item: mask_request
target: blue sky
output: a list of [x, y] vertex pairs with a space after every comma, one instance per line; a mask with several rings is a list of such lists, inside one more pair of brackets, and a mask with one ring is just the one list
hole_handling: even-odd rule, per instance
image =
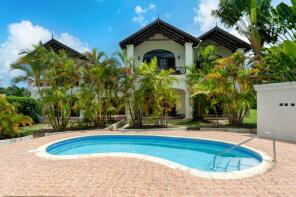
[[[53, 33], [54, 37], [77, 50], [82, 51], [93, 48], [97, 48], [105, 51], [108, 55], [119, 50], [118, 43], [123, 39], [143, 26], [159, 17], [164, 20], [192, 34], [197, 36], [214, 26], [217, 20], [210, 16], [210, 10], [215, 8], [218, 4], [218, 0], [116, 0], [28, 0], [24, 1], [18, 0], [1, 0], [0, 11], [0, 80], [4, 86], [9, 85], [9, 79], [19, 73], [13, 72], [9, 72], [9, 64], [17, 59], [19, 51], [26, 49], [31, 49], [32, 44], [37, 43], [41, 40], [45, 43]], [[280, 0], [274, 0], [272, 4], [277, 4]], [[237, 35], [232, 29], [231, 32]]]

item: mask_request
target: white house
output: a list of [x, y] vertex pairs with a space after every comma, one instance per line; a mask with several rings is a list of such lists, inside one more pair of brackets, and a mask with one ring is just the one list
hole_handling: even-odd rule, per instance
[[217, 55], [223, 57], [230, 55], [239, 48], [249, 50], [251, 45], [236, 37], [216, 26], [209, 31], [199, 37], [195, 37], [159, 19], [158, 19], [120, 42], [120, 47], [127, 50], [128, 56], [133, 58], [136, 65], [139, 65], [145, 61], [149, 61], [151, 58], [156, 57], [158, 61], [158, 65], [160, 69], [174, 69], [175, 71], [174, 75], [178, 81], [172, 85], [176, 92], [178, 101], [177, 100], [176, 111], [180, 114], [184, 114], [186, 119], [191, 119], [193, 108], [186, 81], [186, 67], [189, 67], [195, 64], [195, 54], [199, 46], [204, 45], [208, 45], [210, 44], [215, 46], [217, 50]]
[[[176, 70], [173, 74], [178, 81], [172, 85], [176, 92], [178, 101], [177, 102], [176, 109], [177, 113], [185, 115], [186, 120], [192, 118], [193, 107], [188, 90], [186, 75], [186, 68], [191, 66], [196, 63], [195, 55], [199, 46], [206, 45], [213, 45], [216, 47], [218, 56], [223, 57], [228, 56], [238, 49], [250, 50], [250, 45], [244, 41], [236, 37], [222, 29], [216, 26], [204, 34], [198, 37], [189, 34], [159, 19], [158, 19], [133, 34], [120, 42], [120, 47], [127, 50], [128, 56], [134, 59], [135, 64], [139, 66], [143, 61], [148, 61], [152, 58], [157, 57], [159, 69], [172, 69]], [[43, 45], [47, 48], [50, 48], [56, 51], [63, 49], [68, 53], [70, 57], [77, 57], [85, 59], [83, 55], [58, 41], [54, 39], [52, 39]], [[32, 96], [37, 98], [37, 90], [33, 88], [32, 91]]]

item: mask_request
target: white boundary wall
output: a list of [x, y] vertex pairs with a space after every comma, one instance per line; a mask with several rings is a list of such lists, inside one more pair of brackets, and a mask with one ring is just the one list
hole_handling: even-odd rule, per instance
[[257, 92], [257, 136], [268, 136], [263, 132], [271, 132], [275, 135], [276, 139], [292, 141], [296, 142], [296, 82], [287, 82], [283, 83], [276, 83], [272, 84], [256, 85], [255, 88]]

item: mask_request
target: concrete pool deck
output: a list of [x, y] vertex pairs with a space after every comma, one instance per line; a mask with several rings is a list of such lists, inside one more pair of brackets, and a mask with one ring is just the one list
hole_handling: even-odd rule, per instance
[[[244, 133], [235, 133], [208, 131], [183, 131], [156, 131], [134, 132], [86, 131], [58, 134], [24, 141], [12, 144], [4, 145], [0, 145], [0, 195], [25, 195], [30, 196], [34, 195], [77, 196], [204, 196], [202, 195], [220, 196], [296, 196], [296, 144], [285, 142], [277, 142], [277, 158], [278, 162], [267, 172], [249, 178], [224, 180], [210, 179], [196, 177], [185, 171], [170, 168], [154, 162], [132, 158], [104, 157], [76, 159], [72, 160], [50, 160], [39, 157], [32, 151], [45, 144], [58, 140], [66, 138], [84, 135], [99, 134], [128, 134], [161, 135], [203, 138], [228, 141], [238, 143], [249, 138], [251, 135]], [[272, 155], [272, 145], [271, 140], [265, 139], [255, 139], [245, 145]]]

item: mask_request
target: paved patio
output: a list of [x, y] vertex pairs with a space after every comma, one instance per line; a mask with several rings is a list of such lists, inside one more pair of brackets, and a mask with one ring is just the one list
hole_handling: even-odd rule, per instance
[[[48, 160], [38, 157], [33, 153], [27, 151], [38, 148], [46, 143], [56, 140], [80, 135], [116, 133], [119, 132], [87, 131], [83, 131], [49, 136], [20, 142], [8, 145], [0, 145], [0, 195], [19, 195], [36, 196], [40, 195], [61, 196], [174, 196], [296, 196], [296, 144], [285, 142], [277, 142], [278, 162], [269, 172], [249, 178], [236, 180], [214, 180], [201, 178], [193, 176], [186, 172], [169, 168], [152, 162], [129, 158], [96, 158], [69, 160]], [[231, 141], [236, 143], [249, 138], [249, 134], [232, 133], [208, 131], [148, 131], [146, 132], [137, 132], [137, 134], [152, 134], [199, 137]], [[247, 145], [272, 155], [272, 145], [270, 140], [264, 139], [256, 139], [247, 143]], [[133, 132], [123, 133], [126, 134], [136, 134]]]

